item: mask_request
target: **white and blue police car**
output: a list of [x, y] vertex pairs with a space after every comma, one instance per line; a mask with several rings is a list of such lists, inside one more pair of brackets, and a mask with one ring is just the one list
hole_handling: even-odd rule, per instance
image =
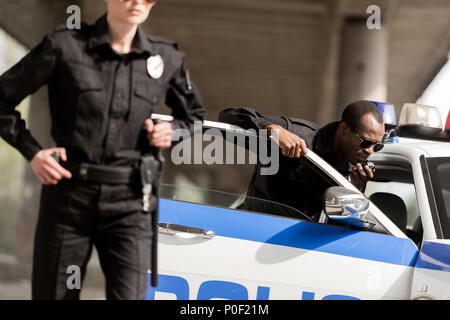
[[[389, 136], [383, 150], [370, 157], [376, 168], [375, 178], [368, 183], [364, 194], [360, 193], [350, 182], [311, 150], [303, 160], [323, 183], [329, 184], [324, 196], [323, 210], [319, 223], [310, 221], [295, 209], [262, 200], [269, 212], [253, 212], [236, 209], [241, 197], [230, 193], [176, 186], [163, 186], [159, 203], [158, 286], [147, 288], [147, 299], [226, 299], [237, 300], [300, 299], [304, 300], [361, 299], [450, 299], [450, 116], [443, 131], [441, 121], [436, 121], [436, 108], [412, 104], [404, 104], [397, 126], [392, 105], [377, 103], [388, 126], [396, 127], [397, 136]], [[237, 130], [220, 123], [221, 130]], [[204, 121], [205, 126], [215, 126], [212, 122]], [[340, 219], [342, 226], [330, 223]]]

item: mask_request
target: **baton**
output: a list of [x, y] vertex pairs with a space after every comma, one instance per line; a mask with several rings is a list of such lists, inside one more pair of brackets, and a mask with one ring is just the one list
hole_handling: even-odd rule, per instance
[[152, 215], [152, 240], [151, 263], [151, 285], [156, 288], [158, 281], [157, 273], [158, 275], [157, 266], [157, 259], [158, 237], [158, 233], [159, 199], [160, 179], [162, 178], [163, 172], [164, 162], [164, 158], [160, 149], [158, 148], [153, 148], [154, 150], [155, 157], [160, 164], [160, 168], [159, 172], [160, 176], [156, 182], [155, 194], [156, 200], [156, 205], [154, 211]]
[[[156, 287], [158, 283], [157, 260], [158, 238], [159, 203], [159, 199], [160, 179], [162, 179], [163, 174], [164, 162], [165, 160], [160, 149], [156, 147], [150, 147], [154, 155], [160, 164], [159, 178], [156, 182], [155, 194], [156, 200], [156, 206], [154, 211], [152, 215], [152, 239], [151, 262], [151, 283], [152, 287]], [[161, 121], [167, 121], [169, 122], [173, 120], [172, 116], [156, 114], [152, 114], [151, 119], [155, 124]]]

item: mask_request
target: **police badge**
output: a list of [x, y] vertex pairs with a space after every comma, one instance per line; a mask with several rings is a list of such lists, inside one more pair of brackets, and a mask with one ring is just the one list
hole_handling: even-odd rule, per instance
[[156, 56], [152, 56], [147, 59], [147, 71], [150, 76], [154, 79], [158, 79], [162, 76], [164, 69], [164, 62], [161, 56], [159, 55], [154, 55]]

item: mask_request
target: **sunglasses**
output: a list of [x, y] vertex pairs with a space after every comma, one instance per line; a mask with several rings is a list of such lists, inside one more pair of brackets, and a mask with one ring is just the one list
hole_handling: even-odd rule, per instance
[[360, 137], [358, 133], [352, 130], [352, 131], [360, 140], [360, 147], [364, 149], [370, 148], [370, 147], [374, 146], [373, 150], [376, 152], [381, 151], [379, 150], [383, 149], [384, 145], [383, 143], [376, 142], [369, 139], [364, 139]]

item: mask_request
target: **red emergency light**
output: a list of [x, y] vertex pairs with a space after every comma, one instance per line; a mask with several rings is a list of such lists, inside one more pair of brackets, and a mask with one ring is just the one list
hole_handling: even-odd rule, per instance
[[445, 127], [445, 131], [450, 132], [450, 109], [449, 111], [446, 122]]

